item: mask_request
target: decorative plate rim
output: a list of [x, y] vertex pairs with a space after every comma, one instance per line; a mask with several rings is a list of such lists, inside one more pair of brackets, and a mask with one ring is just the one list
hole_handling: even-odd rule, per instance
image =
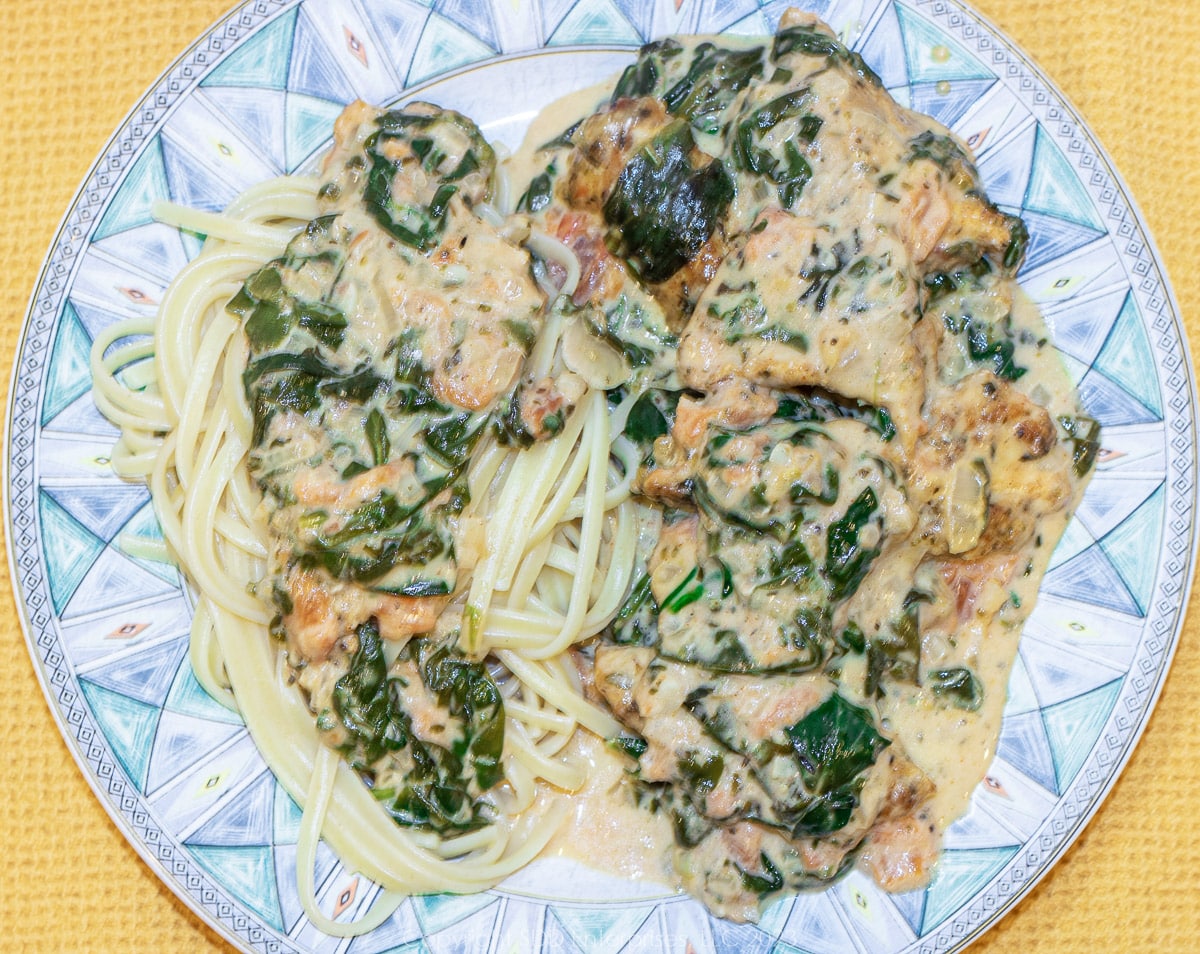
[[[58, 259], [74, 243], [84, 247], [100, 216], [79, 222], [94, 188], [108, 188], [96, 209], [103, 210], [144, 148], [175, 108], [200, 86], [201, 78], [227, 55], [225, 49], [192, 77], [186, 73], [205, 51], [242, 24], [252, 33], [285, 13], [318, 0], [247, 0], [219, 18], [177, 55], [121, 119], [74, 192], [60, 220], [33, 285], [15, 349], [4, 426], [3, 503], [9, 566], [17, 612], [36, 676], [57, 727], [87, 783], [126, 841], [184, 904], [225, 940], [243, 950], [261, 949], [267, 937], [289, 948], [294, 938], [246, 915], [244, 906], [198, 865], [184, 866], [190, 881], [185, 885], [170, 864], [172, 847], [139, 831], [136, 810], [141, 794], [126, 779], [109, 777], [107, 788], [87, 755], [85, 733], [104, 735], [89, 709], [76, 721], [63, 708], [65, 694], [78, 690], [77, 679], [59, 679], [61, 668], [51, 674], [48, 654], [56, 652], [58, 639], [44, 640], [57, 613], [49, 608], [47, 582], [31, 587], [21, 564], [27, 548], [18, 549], [29, 534], [35, 547], [41, 535], [20, 526], [36, 527], [35, 507], [14, 514], [14, 496], [37, 496], [36, 478], [25, 488], [14, 488], [15, 442], [26, 435], [16, 432], [18, 399], [29, 389], [35, 396], [44, 385], [41, 368], [29, 351], [43, 335], [48, 355], [80, 258], [64, 269]], [[992, 21], [959, 0], [907, 0], [902, 4], [945, 26], [955, 15], [973, 21], [1023, 73], [1018, 80], [1042, 100], [1021, 99], [1040, 124], [1065, 121], [1100, 163], [1118, 202], [1132, 219], [1131, 237], [1141, 243], [1140, 259], [1147, 261], [1162, 305], [1178, 348], [1187, 399], [1179, 410], [1163, 407], [1162, 426], [1185, 419], [1176, 436], [1187, 439], [1186, 450], [1167, 455], [1163, 479], [1169, 500], [1186, 499], [1193, 508], [1185, 545], [1174, 554], [1182, 566], [1166, 580], [1166, 532], [1159, 553], [1152, 601], [1125, 679], [1134, 676], [1134, 666], [1142, 659], [1151, 618], [1164, 621], [1157, 636], [1165, 642], [1139, 693], [1139, 706], [1115, 757], [1108, 762], [1095, 790], [1080, 794], [1083, 808], [1070, 812], [1074, 792], [1066, 790], [1017, 853], [1026, 850], [1060, 813], [1073, 814], [1068, 828], [1055, 834], [1049, 849], [1030, 859], [1031, 867], [1015, 891], [964, 927], [969, 908], [984, 892], [983, 888], [927, 934], [919, 935], [903, 950], [958, 950], [972, 942], [1017, 905], [1068, 851], [1102, 805], [1126, 767], [1154, 711], [1179, 644], [1184, 616], [1192, 591], [1200, 542], [1194, 515], [1200, 496], [1196, 480], [1198, 390], [1182, 315], [1161, 254], [1129, 186], [1076, 107], [1044, 70]], [[637, 45], [587, 44], [515, 50], [460, 66], [401, 90], [402, 95], [495, 62], [586, 50], [632, 51]], [[33, 475], [39, 423], [18, 458], [30, 457], [28, 465], [16, 468], [16, 476]], [[1165, 583], [1173, 583], [1170, 605], [1154, 616]], [[1171, 480], [1178, 469], [1191, 489], [1172, 495]], [[111, 184], [102, 182], [106, 165], [113, 170]], [[1164, 502], [1163, 530], [1171, 515]], [[885, 4], [870, 0], [873, 14]], [[1105, 233], [1118, 241], [1110, 222]], [[1138, 291], [1130, 273], [1130, 294]], [[155, 105], [163, 112], [148, 119]], [[1104, 726], [1116, 716], [1116, 703]], [[243, 40], [234, 35], [231, 50]], [[25, 387], [32, 376], [38, 386]]]

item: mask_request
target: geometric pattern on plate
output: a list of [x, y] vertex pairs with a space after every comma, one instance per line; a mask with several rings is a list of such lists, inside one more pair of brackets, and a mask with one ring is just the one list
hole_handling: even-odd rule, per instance
[[[1056, 552], [1020, 648], [995, 765], [965, 814], [947, 833], [945, 854], [928, 889], [889, 897], [856, 873], [824, 893], [780, 901], [752, 928], [711, 919], [694, 901], [620, 888], [549, 862], [482, 896], [410, 898], [370, 936], [338, 942], [313, 932], [295, 901], [296, 806], [271, 777], [237, 717], [208, 698], [192, 676], [185, 652], [190, 601], [174, 571], [129, 555], [125, 536], [158, 537], [145, 490], [114, 478], [105, 457], [116, 433], [92, 406], [85, 366], [95, 333], [120, 317], [151, 314], [171, 276], [200, 248], [197, 238], [154, 224], [150, 209], [161, 198], [216, 210], [252, 182], [309, 165], [327, 140], [331, 121], [351, 97], [386, 103], [415, 92], [484, 116], [514, 109], [506, 83], [539, 100], [610, 72], [623, 53], [603, 50], [670, 32], [769, 32], [788, 3], [747, 0], [542, 0], [532, 3], [386, 0], [261, 0], [245, 5], [189, 50], [147, 97], [93, 169], [54, 244], [25, 327], [9, 421], [8, 519], [31, 650], [65, 735], [132, 842], [172, 887], [220, 930], [246, 950], [446, 951], [479, 949], [582, 952], [659, 950], [666, 937], [700, 951], [958, 950], [1007, 907], [1060, 855], [1112, 783], [1148, 714], [1173, 648], [1192, 562], [1195, 489], [1192, 384], [1179, 318], [1145, 233], [1101, 151], [1045, 79], [989, 27], [954, 3], [824, 0], [813, 5], [871, 63], [898, 100], [933, 115], [973, 146], [991, 198], [1030, 225], [1031, 243], [1021, 279], [1041, 307], [1088, 408], [1105, 426], [1103, 453], [1081, 509]], [[351, 917], [367, 908], [375, 891], [320, 847], [316, 882], [324, 910]]]

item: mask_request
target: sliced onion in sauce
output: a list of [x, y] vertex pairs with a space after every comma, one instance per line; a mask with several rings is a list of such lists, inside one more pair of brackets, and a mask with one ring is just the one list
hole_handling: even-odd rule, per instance
[[562, 358], [566, 366], [585, 380], [591, 387], [608, 390], [626, 382], [630, 376], [630, 370], [623, 358], [612, 346], [592, 335], [582, 321], [576, 320], [570, 322], [564, 331], [562, 339]]
[[945, 531], [948, 549], [951, 554], [965, 553], [977, 545], [987, 524], [989, 474], [983, 461], [977, 459], [970, 461], [959, 461], [955, 468], [947, 502]]

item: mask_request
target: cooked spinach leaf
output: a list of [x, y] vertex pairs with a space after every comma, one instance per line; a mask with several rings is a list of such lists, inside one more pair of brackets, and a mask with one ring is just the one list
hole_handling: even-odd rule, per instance
[[969, 669], [960, 667], [932, 670], [926, 673], [926, 683], [935, 696], [957, 708], [974, 711], [982, 704], [983, 688], [979, 680]]
[[690, 125], [682, 120], [672, 123], [630, 158], [617, 180], [603, 208], [611, 251], [625, 260], [644, 281], [654, 283], [668, 279], [694, 257], [714, 233], [735, 193], [733, 181], [720, 159], [697, 165], [695, 145]]
[[704, 749], [695, 749], [686, 752], [679, 758], [678, 767], [682, 782], [690, 797], [699, 807], [703, 806], [705, 798], [720, 782], [724, 769], [724, 759], [719, 753]]
[[649, 745], [645, 740], [637, 736], [623, 734], [607, 740], [610, 747], [626, 755], [636, 762], [646, 750]]
[[[809, 103], [809, 89], [790, 90], [754, 111], [737, 125], [731, 148], [731, 157], [735, 167], [765, 178], [777, 185], [780, 205], [790, 210], [812, 175], [812, 168], [800, 149], [813, 143], [822, 125], [821, 117], [804, 111]], [[769, 133], [771, 145], [765, 144]], [[782, 125], [786, 126], [784, 130], [776, 131]]]
[[763, 72], [763, 47], [752, 47], [742, 50], [722, 48], [710, 42], [703, 42], [694, 49], [692, 61], [686, 74], [662, 94], [661, 98], [672, 115], [684, 117], [697, 128], [712, 133], [719, 132], [721, 115], [738, 91], [761, 77]]
[[377, 408], [372, 408], [365, 421], [365, 434], [370, 447], [374, 466], [380, 466], [388, 462], [390, 457], [391, 447], [385, 419]]
[[904, 608], [899, 618], [893, 621], [890, 627], [873, 635], [867, 643], [867, 671], [864, 691], [867, 696], [877, 698], [883, 696], [883, 680], [886, 675], [896, 681], [915, 684], [919, 681], [920, 646], [917, 602], [910, 600]]
[[537, 213], [549, 205], [553, 197], [553, 187], [557, 169], [556, 164], [552, 163], [540, 173], [532, 178], [528, 187], [517, 202], [516, 210], [531, 213]]
[[614, 89], [610, 102], [614, 104], [620, 99], [657, 95], [661, 92], [660, 82], [673, 60], [684, 52], [684, 47], [674, 38], [668, 37], [643, 45], [640, 50], [637, 59], [624, 70]]
[[651, 389], [645, 392], [635, 401], [628, 414], [623, 432], [642, 452], [643, 463], [650, 464], [653, 460], [653, 447], [656, 439], [667, 434], [673, 421], [680, 396], [680, 392]]
[[456, 470], [465, 466], [475, 445], [483, 433], [486, 415], [463, 412], [453, 416], [433, 422], [422, 431], [422, 437], [427, 450], [446, 468]]
[[1072, 455], [1073, 470], [1076, 476], [1082, 479], [1093, 467], [1100, 448], [1100, 424], [1089, 416], [1081, 414], [1074, 416], [1061, 415], [1057, 421], [1070, 440], [1073, 448]]
[[998, 328], [967, 315], [958, 316], [947, 313], [943, 315], [943, 323], [950, 332], [962, 336], [966, 343], [969, 357], [972, 361], [983, 364], [990, 363], [995, 374], [999, 377], [1015, 381], [1024, 375], [1028, 369], [1014, 362], [1015, 343], [1013, 339], [1010, 315]]
[[842, 518], [830, 524], [827, 531], [827, 547], [824, 573], [830, 584], [830, 598], [835, 601], [847, 598], [855, 592], [868, 571], [872, 562], [881, 550], [877, 548], [868, 549], [860, 546], [859, 535], [878, 509], [878, 502], [873, 490], [867, 486], [853, 501]]
[[423, 683], [437, 697], [438, 701], [462, 727], [461, 734], [452, 747], [452, 752], [469, 766], [479, 789], [484, 792], [504, 778], [501, 760], [504, 737], [504, 708], [501, 696], [484, 663], [459, 656], [447, 642], [435, 646], [427, 639], [410, 641], [409, 646], [417, 645], [416, 653]]
[[794, 750], [804, 785], [813, 798], [807, 805], [803, 805], [791, 821], [794, 837], [808, 836], [819, 837], [841, 829], [848, 823], [855, 807], [867, 772], [881, 751], [891, 743], [877, 731], [873, 718], [867, 710], [851, 703], [835, 692], [828, 699], [786, 730]]
[[[453, 111], [443, 110], [432, 114], [417, 108], [400, 108], [382, 114], [377, 118], [378, 131], [366, 139], [365, 149], [370, 165], [362, 198], [363, 204], [382, 228], [396, 239], [420, 252], [429, 252], [440, 240], [451, 200], [459, 193], [463, 180], [479, 171], [485, 181], [489, 179], [495, 160], [494, 153], [473, 121]], [[393, 158], [397, 153], [386, 146], [393, 140], [405, 141], [423, 173], [420, 193], [409, 196], [395, 192], [405, 163], [414, 163], [414, 158]], [[458, 156], [464, 137], [469, 145]]]
[[760, 855], [761, 874], [753, 874], [738, 866], [744, 888], [760, 897], [781, 890], [784, 886], [784, 879], [780, 871], [764, 851]]
[[635, 583], [610, 626], [611, 638], [617, 645], [632, 645], [649, 646], [656, 645], [658, 641], [657, 624], [658, 607], [652, 593], [650, 576], [644, 574]]
[[882, 81], [857, 52], [851, 51], [840, 42], [821, 31], [806, 25], [798, 25], [779, 31], [775, 36], [771, 51], [771, 58], [773, 62], [792, 53], [825, 58], [829, 66], [844, 64], [852, 71], [868, 82], [882, 88]]
[[[433, 693], [458, 731], [450, 749], [416, 737], [410, 714], [405, 710], [399, 685], [389, 678], [376, 624], [370, 620], [357, 629], [359, 644], [348, 672], [338, 680], [333, 693], [334, 708], [348, 739], [340, 747], [349, 764], [372, 784], [375, 795], [399, 824], [445, 833], [475, 828], [488, 822], [489, 806], [477, 797], [503, 778], [499, 760], [503, 745], [503, 707], [501, 697], [483, 665], [457, 656], [448, 647], [417, 636], [400, 653], [417, 664], [423, 683]], [[394, 790], [373, 787], [380, 760], [391, 755], [403, 769], [404, 783]]]
[[661, 612], [677, 613], [687, 606], [703, 597], [704, 593], [704, 580], [699, 566], [693, 568], [675, 588], [664, 599], [661, 606]]
[[652, 366], [659, 355], [672, 351], [678, 346], [678, 337], [659, 323], [658, 316], [652, 314], [640, 303], [632, 300], [622, 292], [610, 306], [586, 308], [582, 316], [589, 332], [612, 347], [622, 355], [630, 368], [635, 370]]
[[715, 302], [709, 306], [709, 314], [719, 320], [724, 327], [724, 339], [729, 345], [750, 339], [783, 344], [805, 353], [810, 346], [807, 336], [802, 332], [791, 329], [772, 320], [759, 296], [754, 292], [752, 283], [748, 288], [749, 292], [733, 306], [720, 312]]
[[337, 680], [333, 696], [335, 709], [342, 725], [349, 735], [350, 741], [343, 749], [349, 764], [358, 771], [365, 772], [386, 753], [402, 749], [408, 744], [411, 728], [407, 715], [400, 709], [391, 693], [378, 628], [373, 620], [360, 625], [357, 630], [358, 647], [347, 673]]
[[895, 438], [895, 426], [886, 408], [848, 399], [839, 395], [813, 390], [804, 392], [796, 390], [780, 401], [775, 414], [776, 419], [789, 420], [804, 423], [821, 423], [840, 418], [849, 418], [860, 421], [878, 434], [885, 442]]

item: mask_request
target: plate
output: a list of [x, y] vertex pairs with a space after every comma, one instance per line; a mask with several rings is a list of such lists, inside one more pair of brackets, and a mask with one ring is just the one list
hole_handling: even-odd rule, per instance
[[[215, 210], [253, 182], [312, 163], [343, 103], [357, 97], [383, 104], [414, 95], [480, 118], [486, 135], [512, 145], [542, 102], [615, 72], [642, 41], [670, 32], [769, 33], [787, 4], [752, 0], [490, 0], [371, 0], [255, 0], [237, 9], [196, 42], [135, 108], [85, 181], [53, 243], [19, 343], [6, 427], [5, 509], [15, 582], [31, 655], [67, 743], [120, 828], [167, 885], [243, 951], [519, 950], [524, 952], [745, 951], [951, 951], [963, 948], [1016, 903], [1065, 851], [1109, 791], [1150, 714], [1176, 645], [1195, 561], [1195, 390], [1182, 325], [1154, 247], [1110, 162], [1078, 116], [1028, 60], [977, 15], [950, 0], [819, 0], [812, 6], [858, 50], [899, 100], [936, 117], [972, 145], [992, 199], [1027, 220], [1033, 240], [1020, 278], [1044, 311], [1065, 365], [1105, 432], [1096, 477], [1054, 557], [1021, 643], [995, 762], [965, 816], [949, 830], [935, 878], [926, 890], [889, 896], [855, 873], [825, 892], [776, 902], [757, 926], [737, 926], [709, 917], [697, 903], [556, 861], [540, 863], [484, 895], [412, 897], [373, 934], [347, 942], [324, 937], [307, 923], [296, 899], [294, 861], [299, 812], [266, 768], [239, 720], [204, 696], [187, 664], [190, 598], [177, 573], [129, 554], [124, 540], [158, 533], [147, 492], [112, 476], [106, 459], [116, 432], [93, 408], [86, 357], [96, 333], [120, 317], [151, 314], [170, 277], [199, 249], [191, 238], [152, 222], [151, 204], [160, 197]], [[316, 881], [325, 912], [351, 919], [369, 904], [375, 890], [321, 850]]]

